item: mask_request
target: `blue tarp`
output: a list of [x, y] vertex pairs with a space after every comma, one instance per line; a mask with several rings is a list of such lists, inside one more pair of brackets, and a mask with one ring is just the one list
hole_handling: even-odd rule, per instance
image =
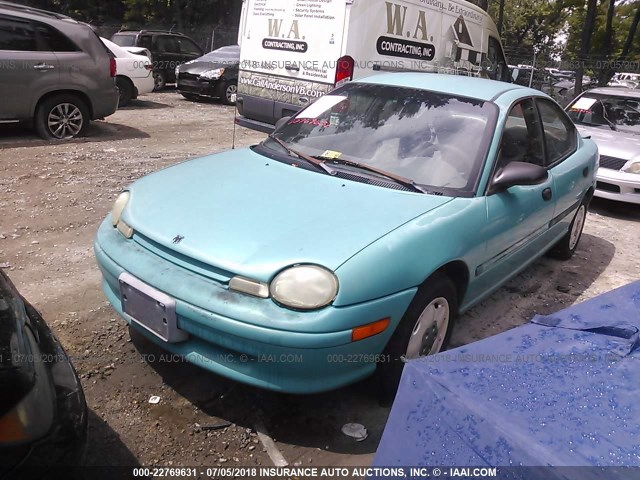
[[[640, 282], [636, 282], [548, 316], [536, 316], [530, 323], [484, 340], [433, 356], [406, 363], [397, 395], [373, 463], [373, 467], [424, 466], [640, 466]], [[608, 469], [600, 476], [592, 469], [580, 472], [580, 478], [639, 478], [640, 469], [633, 469], [632, 476], [625, 470]], [[539, 478], [574, 478], [567, 469], [550, 469]], [[510, 478], [532, 478], [534, 469], [518, 474], [518, 469], [508, 469]]]

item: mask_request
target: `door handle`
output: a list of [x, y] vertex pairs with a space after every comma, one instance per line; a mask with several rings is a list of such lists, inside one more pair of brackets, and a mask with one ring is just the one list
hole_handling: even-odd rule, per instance
[[51, 70], [55, 68], [55, 66], [53, 65], [42, 63], [32, 66], [36, 70], [42, 71]]
[[586, 178], [588, 176], [589, 172], [589, 167], [585, 167], [582, 172], [583, 176], [584, 177]]
[[548, 201], [552, 199], [553, 195], [552, 189], [550, 188], [545, 188], [542, 192], [542, 197], [544, 201]]
[[300, 71], [300, 67], [295, 65], [287, 65], [286, 64], [285, 69], [289, 71], [293, 71], [297, 72]]

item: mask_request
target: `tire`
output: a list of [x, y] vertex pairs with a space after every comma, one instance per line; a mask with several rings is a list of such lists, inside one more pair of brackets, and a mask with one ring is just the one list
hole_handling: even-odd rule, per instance
[[199, 96], [195, 94], [183, 93], [181, 91], [181, 95], [186, 99], [192, 101], [197, 101], [199, 98]]
[[220, 91], [220, 96], [221, 102], [225, 105], [230, 105], [232, 106], [236, 104], [236, 102], [232, 100], [232, 95], [237, 94], [237, 82], [225, 82], [223, 86]]
[[552, 248], [548, 253], [548, 256], [561, 260], [569, 260], [574, 254], [581, 238], [586, 217], [588, 202], [583, 200], [578, 209], [569, 227], [568, 231]]
[[116, 84], [119, 90], [119, 100], [118, 107], [121, 108], [129, 104], [134, 95], [134, 88], [131, 82], [128, 78], [122, 77], [116, 77]]
[[39, 136], [47, 140], [60, 140], [83, 136], [90, 121], [90, 115], [89, 110], [85, 102], [80, 98], [71, 94], [57, 94], [46, 99], [37, 107], [34, 121], [36, 130]]
[[153, 72], [154, 84], [154, 91], [158, 91], [163, 89], [166, 85], [166, 74], [163, 72]]
[[458, 305], [457, 292], [454, 284], [448, 277], [441, 273], [437, 273], [432, 276], [420, 287], [390, 340], [385, 348], [384, 355], [391, 360], [384, 363], [380, 363], [377, 372], [379, 384], [379, 399], [383, 405], [390, 404], [395, 396], [403, 369], [405, 359], [417, 358], [437, 353], [445, 349], [449, 341], [458, 312]]

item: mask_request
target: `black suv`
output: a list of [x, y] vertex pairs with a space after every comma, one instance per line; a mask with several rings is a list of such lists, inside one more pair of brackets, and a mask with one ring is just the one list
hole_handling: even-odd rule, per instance
[[0, 123], [27, 122], [33, 124], [40, 135], [46, 139], [64, 139], [82, 135], [91, 120], [106, 117], [116, 111], [119, 97], [115, 82], [116, 70], [116, 61], [96, 34], [89, 26], [62, 15], [6, 2], [0, 1]]
[[111, 36], [111, 41], [122, 47], [140, 47], [148, 49], [152, 54], [153, 72], [155, 83], [155, 90], [160, 90], [168, 83], [175, 83], [175, 67], [202, 56], [204, 52], [196, 42], [187, 36], [177, 32], [153, 30], [140, 30], [138, 31], [121, 31]]

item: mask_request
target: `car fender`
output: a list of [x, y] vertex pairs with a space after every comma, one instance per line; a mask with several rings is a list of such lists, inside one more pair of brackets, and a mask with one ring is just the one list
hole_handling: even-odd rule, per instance
[[462, 262], [469, 271], [474, 271], [476, 265], [481, 264], [486, 247], [485, 230], [487, 214], [485, 197], [475, 197], [473, 198], [458, 198], [422, 215], [382, 237], [343, 263], [335, 272], [339, 280], [340, 288], [334, 304], [338, 306], [348, 305], [386, 296], [419, 286], [435, 272], [451, 262]]

